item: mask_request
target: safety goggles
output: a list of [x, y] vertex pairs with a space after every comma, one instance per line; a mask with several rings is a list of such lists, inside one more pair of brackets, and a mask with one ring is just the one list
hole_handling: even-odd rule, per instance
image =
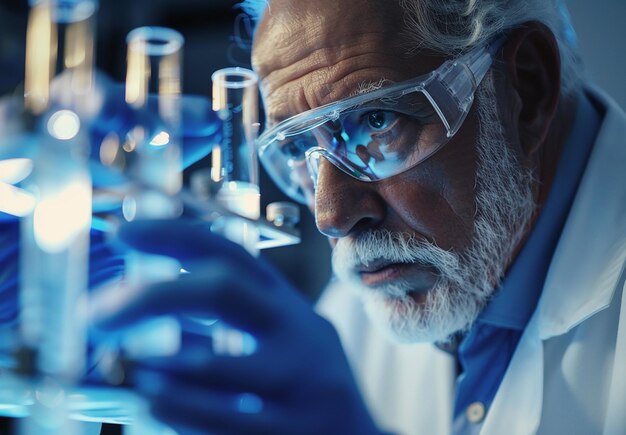
[[471, 107], [475, 91], [492, 64], [495, 54], [504, 42], [504, 37], [500, 37], [485, 45], [478, 47], [455, 59], [449, 60], [430, 73], [413, 79], [361, 94], [298, 114], [267, 129], [258, 139], [257, 145], [260, 159], [266, 170], [283, 192], [296, 201], [306, 204], [313, 201], [321, 157], [325, 158], [342, 171], [360, 181], [371, 182], [382, 180], [406, 171], [427, 159], [443, 147], [460, 128]]

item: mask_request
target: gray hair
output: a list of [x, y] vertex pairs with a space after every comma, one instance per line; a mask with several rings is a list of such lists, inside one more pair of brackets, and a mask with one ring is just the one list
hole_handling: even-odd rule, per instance
[[[484, 44], [496, 35], [528, 21], [538, 21], [550, 28], [558, 42], [561, 60], [561, 87], [564, 94], [573, 95], [580, 86], [582, 69], [577, 47], [575, 33], [563, 0], [397, 0], [406, 12], [404, 34], [409, 51], [413, 52], [423, 48], [443, 53], [456, 54], [466, 51], [476, 45]], [[259, 21], [268, 5], [268, 0], [244, 0], [239, 6], [255, 21]]]

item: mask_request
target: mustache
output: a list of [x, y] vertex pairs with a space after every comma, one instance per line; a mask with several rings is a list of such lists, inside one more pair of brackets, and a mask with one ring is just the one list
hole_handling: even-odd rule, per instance
[[373, 229], [349, 238], [343, 238], [338, 240], [332, 254], [332, 262], [334, 271], [341, 277], [347, 274], [353, 274], [359, 266], [366, 266], [380, 262], [395, 263], [419, 263], [430, 267], [451, 278], [461, 278], [454, 272], [459, 270], [461, 259], [458, 254], [441, 248], [434, 243], [416, 238], [413, 234], [380, 229]]

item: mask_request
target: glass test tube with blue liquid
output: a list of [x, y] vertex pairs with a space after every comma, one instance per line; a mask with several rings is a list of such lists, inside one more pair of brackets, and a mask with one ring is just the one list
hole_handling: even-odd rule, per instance
[[[212, 181], [220, 186], [216, 194], [216, 200], [227, 209], [247, 218], [257, 220], [260, 216], [260, 197], [258, 183], [258, 165], [255, 144], [259, 128], [258, 117], [258, 78], [254, 72], [243, 68], [227, 68], [216, 71], [212, 76], [213, 88], [213, 109], [223, 123], [222, 142], [213, 147], [211, 175]], [[253, 255], [258, 254], [257, 244], [259, 237], [259, 232], [254, 224], [241, 219], [231, 218], [223, 218], [214, 223], [213, 229], [233, 241], [243, 246]]]
[[21, 220], [20, 328], [23, 350], [28, 356], [21, 362], [31, 377], [35, 394], [29, 417], [21, 420], [18, 425], [20, 434], [81, 434], [80, 424], [69, 419], [67, 389], [75, 387], [84, 372], [86, 347], [85, 318], [79, 314], [86, 295], [88, 280], [89, 233], [91, 218], [91, 180], [88, 165], [89, 144], [85, 121], [93, 104], [93, 19], [98, 3], [93, 0], [32, 0], [27, 35], [25, 107], [32, 116], [36, 139], [32, 172], [22, 185], [32, 196], [35, 208]]

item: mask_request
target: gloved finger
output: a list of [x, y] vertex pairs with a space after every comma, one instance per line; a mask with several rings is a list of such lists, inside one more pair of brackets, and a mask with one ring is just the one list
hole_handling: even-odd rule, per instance
[[117, 264], [115, 261], [110, 264], [105, 266], [100, 265], [100, 267], [89, 275], [89, 281], [88, 285], [90, 289], [94, 289], [99, 287], [113, 280], [120, 279], [124, 275], [125, 269], [124, 264]]
[[123, 283], [95, 291], [90, 302], [90, 316], [93, 326], [98, 329], [107, 330], [122, 329], [152, 317], [167, 314], [193, 315], [203, 317], [219, 318], [234, 327], [256, 335], [270, 329], [281, 316], [279, 303], [266, 292], [260, 290], [257, 282], [250, 280], [249, 276], [232, 270], [218, 259], [205, 262], [205, 267], [202, 273], [180, 275], [177, 280], [159, 282], [143, 286], [133, 286]]
[[[118, 230], [118, 238], [127, 245], [138, 250], [154, 254], [174, 257], [182, 262], [185, 269], [191, 272], [202, 271], [206, 260], [219, 258], [223, 266], [242, 277], [247, 277], [250, 281], [255, 280], [259, 288], [265, 291], [275, 291], [286, 288], [286, 281], [274, 267], [263, 259], [255, 258], [239, 245], [223, 237], [212, 232], [206, 222], [202, 221], [182, 218], [174, 220], [146, 220], [123, 223]], [[296, 295], [296, 291], [288, 292], [290, 296]]]
[[133, 361], [131, 369], [160, 371], [165, 376], [200, 387], [226, 391], [248, 391], [264, 396], [276, 397], [288, 391], [293, 385], [292, 371], [283, 365], [280, 358], [275, 357], [268, 359], [261, 353], [244, 356], [238, 356], [216, 355], [205, 343], [196, 345], [186, 345], [176, 356], [148, 358]]
[[104, 241], [101, 235], [99, 236], [96, 231], [92, 230], [91, 234], [90, 245], [90, 260], [94, 262], [100, 261], [104, 259], [108, 259], [114, 257], [118, 258], [123, 259], [123, 256], [115, 251], [111, 245]]
[[100, 274], [102, 274], [104, 270], [111, 268], [120, 268], [123, 270], [125, 265], [125, 261], [123, 257], [119, 255], [111, 254], [107, 256], [105, 252], [104, 255], [94, 257], [90, 255], [90, 263], [89, 267], [90, 271], [90, 276]]
[[[260, 397], [246, 392], [233, 393], [210, 389], [199, 388], [195, 385], [175, 380], [154, 371], [146, 370], [136, 372], [133, 376], [137, 391], [149, 399], [152, 414], [158, 419], [174, 428], [181, 427], [188, 427], [208, 433], [251, 434], [261, 433], [270, 434], [289, 433], [281, 422], [280, 414], [274, 403], [264, 400]], [[174, 396], [178, 400], [171, 400]]]
[[179, 219], [175, 220], [145, 220], [123, 223], [120, 227], [117, 234], [121, 241], [138, 250], [154, 254], [170, 256], [183, 261], [207, 257], [219, 257], [232, 259], [232, 261], [247, 264], [255, 261], [243, 248], [232, 242], [211, 232], [208, 224], [203, 221], [187, 219]]
[[123, 276], [125, 268], [125, 260], [123, 255], [117, 251], [113, 245], [107, 239], [103, 233], [92, 230], [90, 234], [89, 271], [89, 288], [93, 289], [104, 284], [114, 279], [119, 279]]

